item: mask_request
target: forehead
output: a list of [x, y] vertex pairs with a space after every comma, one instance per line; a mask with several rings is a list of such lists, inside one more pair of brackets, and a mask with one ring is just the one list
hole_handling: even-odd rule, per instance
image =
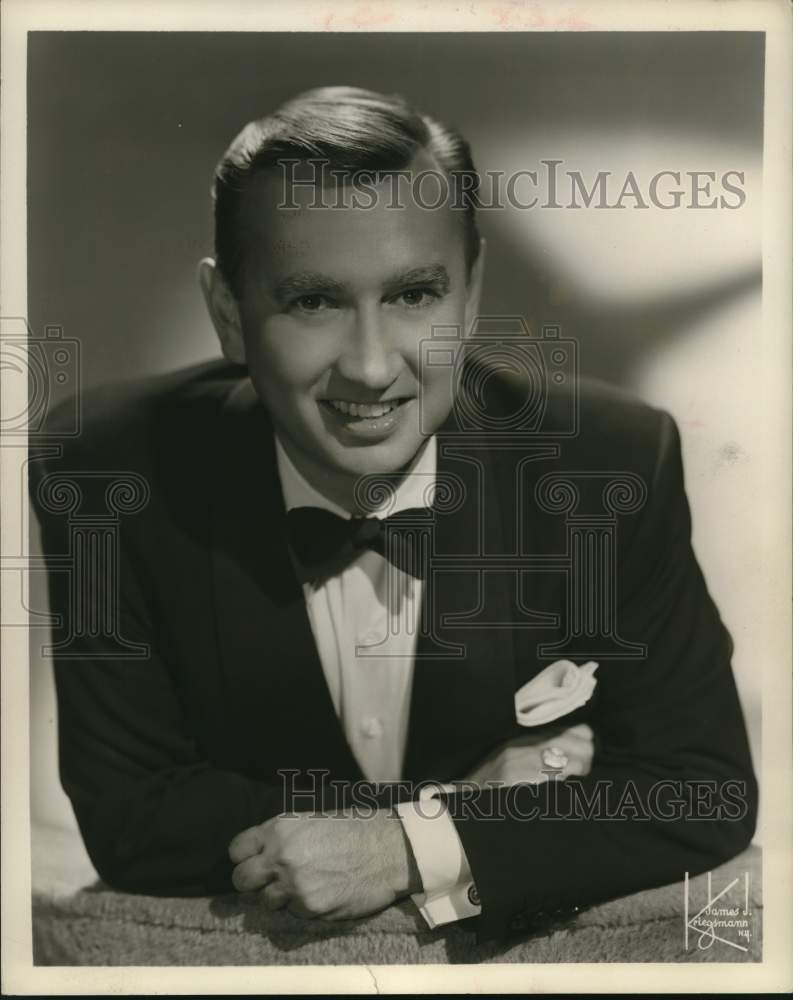
[[435, 208], [441, 190], [437, 179], [429, 176], [418, 189], [415, 179], [421, 171], [443, 172], [428, 154], [419, 154], [407, 168], [408, 177], [398, 185], [388, 178], [369, 185], [368, 194], [359, 188], [359, 204], [352, 203], [353, 188], [345, 187], [339, 197], [343, 207], [317, 207], [317, 202], [332, 206], [336, 205], [336, 188], [318, 189], [303, 184], [289, 189], [291, 204], [285, 200], [284, 180], [280, 172], [264, 172], [254, 178], [244, 199], [244, 236], [250, 276], [280, 278], [298, 268], [323, 273], [343, 281], [371, 279], [430, 260], [443, 261], [450, 271], [464, 266], [464, 220], [461, 213], [445, 203]]

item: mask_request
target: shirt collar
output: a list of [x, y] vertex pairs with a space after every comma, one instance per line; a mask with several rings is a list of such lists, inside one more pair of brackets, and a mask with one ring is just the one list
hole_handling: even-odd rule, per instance
[[[394, 491], [393, 501], [389, 499], [370, 513], [379, 514], [386, 512], [390, 514], [409, 508], [431, 506], [434, 497], [437, 467], [437, 440], [433, 435], [414, 459], [406, 474]], [[277, 435], [275, 439], [278, 471], [286, 510], [301, 506], [311, 506], [326, 509], [346, 519], [351, 516], [349, 512], [323, 495], [313, 487], [297, 469], [287, 453]]]

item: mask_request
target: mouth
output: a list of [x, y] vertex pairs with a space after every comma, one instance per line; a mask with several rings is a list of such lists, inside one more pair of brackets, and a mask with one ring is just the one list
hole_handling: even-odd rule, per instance
[[379, 418], [391, 412], [408, 400], [404, 397], [372, 404], [360, 403], [343, 400], [323, 400], [331, 407], [338, 412], [346, 416], [363, 419]]
[[358, 438], [376, 439], [388, 436], [400, 422], [405, 411], [413, 401], [413, 397], [401, 397], [373, 403], [367, 403], [336, 399], [325, 399], [319, 401], [320, 408], [334, 427]]

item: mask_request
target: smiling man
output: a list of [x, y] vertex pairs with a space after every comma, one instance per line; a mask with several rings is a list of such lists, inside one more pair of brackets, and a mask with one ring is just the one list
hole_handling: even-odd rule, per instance
[[[306, 182], [289, 190], [289, 203], [303, 202], [299, 209], [284, 208], [283, 138], [268, 141], [266, 127], [260, 126], [260, 149], [248, 167], [250, 126], [232, 146], [218, 172], [216, 191], [218, 260], [201, 262], [201, 283], [227, 359], [247, 366], [260, 399], [265, 400], [279, 441], [305, 477], [331, 499], [351, 510], [355, 481], [363, 475], [404, 469], [451, 411], [453, 385], [446, 368], [420, 370], [419, 344], [430, 335], [433, 325], [470, 325], [477, 310], [483, 258], [471, 222], [454, 209], [427, 211], [410, 196], [395, 209], [387, 177], [376, 188], [376, 203], [370, 208], [314, 208], [318, 196]], [[297, 104], [288, 126], [298, 134], [313, 127], [319, 136], [305, 136], [306, 147], [322, 140], [322, 112], [334, 114], [333, 96]], [[409, 156], [408, 137], [403, 135], [401, 154], [411, 175], [442, 167], [426, 149]], [[388, 107], [348, 95], [349, 106], [375, 118], [387, 118]], [[355, 160], [350, 155], [343, 165], [355, 177]], [[242, 188], [236, 178], [248, 176]]]
[[[263, 905], [330, 919], [365, 915], [411, 894], [430, 926], [477, 915], [484, 935], [704, 870], [744, 848], [755, 826], [756, 788], [730, 665], [731, 645], [693, 556], [677, 434], [671, 418], [600, 386], [555, 383], [540, 365], [540, 406], [528, 405], [537, 385], [496, 375], [481, 350], [476, 365], [457, 365], [477, 317], [485, 256], [475, 223], [475, 171], [464, 139], [396, 98], [343, 87], [304, 94], [240, 132], [217, 167], [215, 185], [216, 258], [200, 264], [200, 283], [227, 362], [88, 395], [88, 426], [61, 466], [76, 476], [130, 469], [150, 484], [149, 504], [119, 527], [118, 640], [136, 654], [112, 655], [98, 628], [73, 634], [56, 658], [62, 775], [91, 857], [103, 879], [128, 891], [180, 895], [260, 889]], [[613, 476], [627, 476], [645, 502], [627, 510], [612, 575], [590, 597], [616, 606], [617, 620], [597, 654], [571, 655], [564, 642], [572, 630], [591, 643], [569, 603], [581, 590], [559, 562], [568, 531], [553, 502], [537, 505], [549, 476], [578, 475], [586, 502]], [[67, 526], [46, 498], [49, 469], [38, 462], [33, 490], [49, 555], [65, 552]], [[429, 209], [413, 184], [401, 185], [395, 207], [393, 178], [433, 173], [447, 177], [463, 198]], [[55, 567], [50, 598], [69, 629], [77, 591]], [[76, 589], [99, 602], [107, 581], [89, 560]], [[460, 418], [468, 388], [484, 420], [481, 429]], [[370, 781], [369, 815], [357, 808], [356, 789]], [[572, 437], [565, 422], [573, 396], [580, 427]], [[536, 339], [522, 336], [515, 348], [535, 358]], [[425, 349], [444, 330], [440, 363]], [[534, 412], [533, 430], [516, 419]]]

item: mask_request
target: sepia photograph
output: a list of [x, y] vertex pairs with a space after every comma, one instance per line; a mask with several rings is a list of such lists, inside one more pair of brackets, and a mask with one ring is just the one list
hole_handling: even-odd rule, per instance
[[[217, 966], [218, 979], [173, 980], [183, 992], [289, 992], [293, 971], [302, 992], [453, 992], [512, 991], [604, 989], [575, 969], [631, 966], [631, 989], [790, 987], [790, 957], [765, 981], [790, 921], [790, 378], [788, 257], [790, 218], [777, 127], [780, 45], [789, 53], [790, 9], [781, 5], [702, 3], [703, 21], [651, 27], [661, 4], [643, 3], [651, 24], [607, 21], [609, 7], [511, 3], [464, 22], [408, 23], [388, 3], [304, 9], [204, 23], [197, 3], [194, 22], [49, 25], [45, 17], [16, 32], [11, 69], [19, 132], [4, 111], [4, 227], [21, 226], [20, 242], [3, 246], [2, 378], [4, 684], [4, 828], [25, 846], [2, 864], [25, 869], [13, 910], [4, 878], [4, 924], [24, 907], [22, 954], [50, 993], [74, 992], [78, 966], [120, 973], [114, 992], [164, 991], [144, 970]], [[223, 980], [225, 967], [262, 967], [262, 979]]]

